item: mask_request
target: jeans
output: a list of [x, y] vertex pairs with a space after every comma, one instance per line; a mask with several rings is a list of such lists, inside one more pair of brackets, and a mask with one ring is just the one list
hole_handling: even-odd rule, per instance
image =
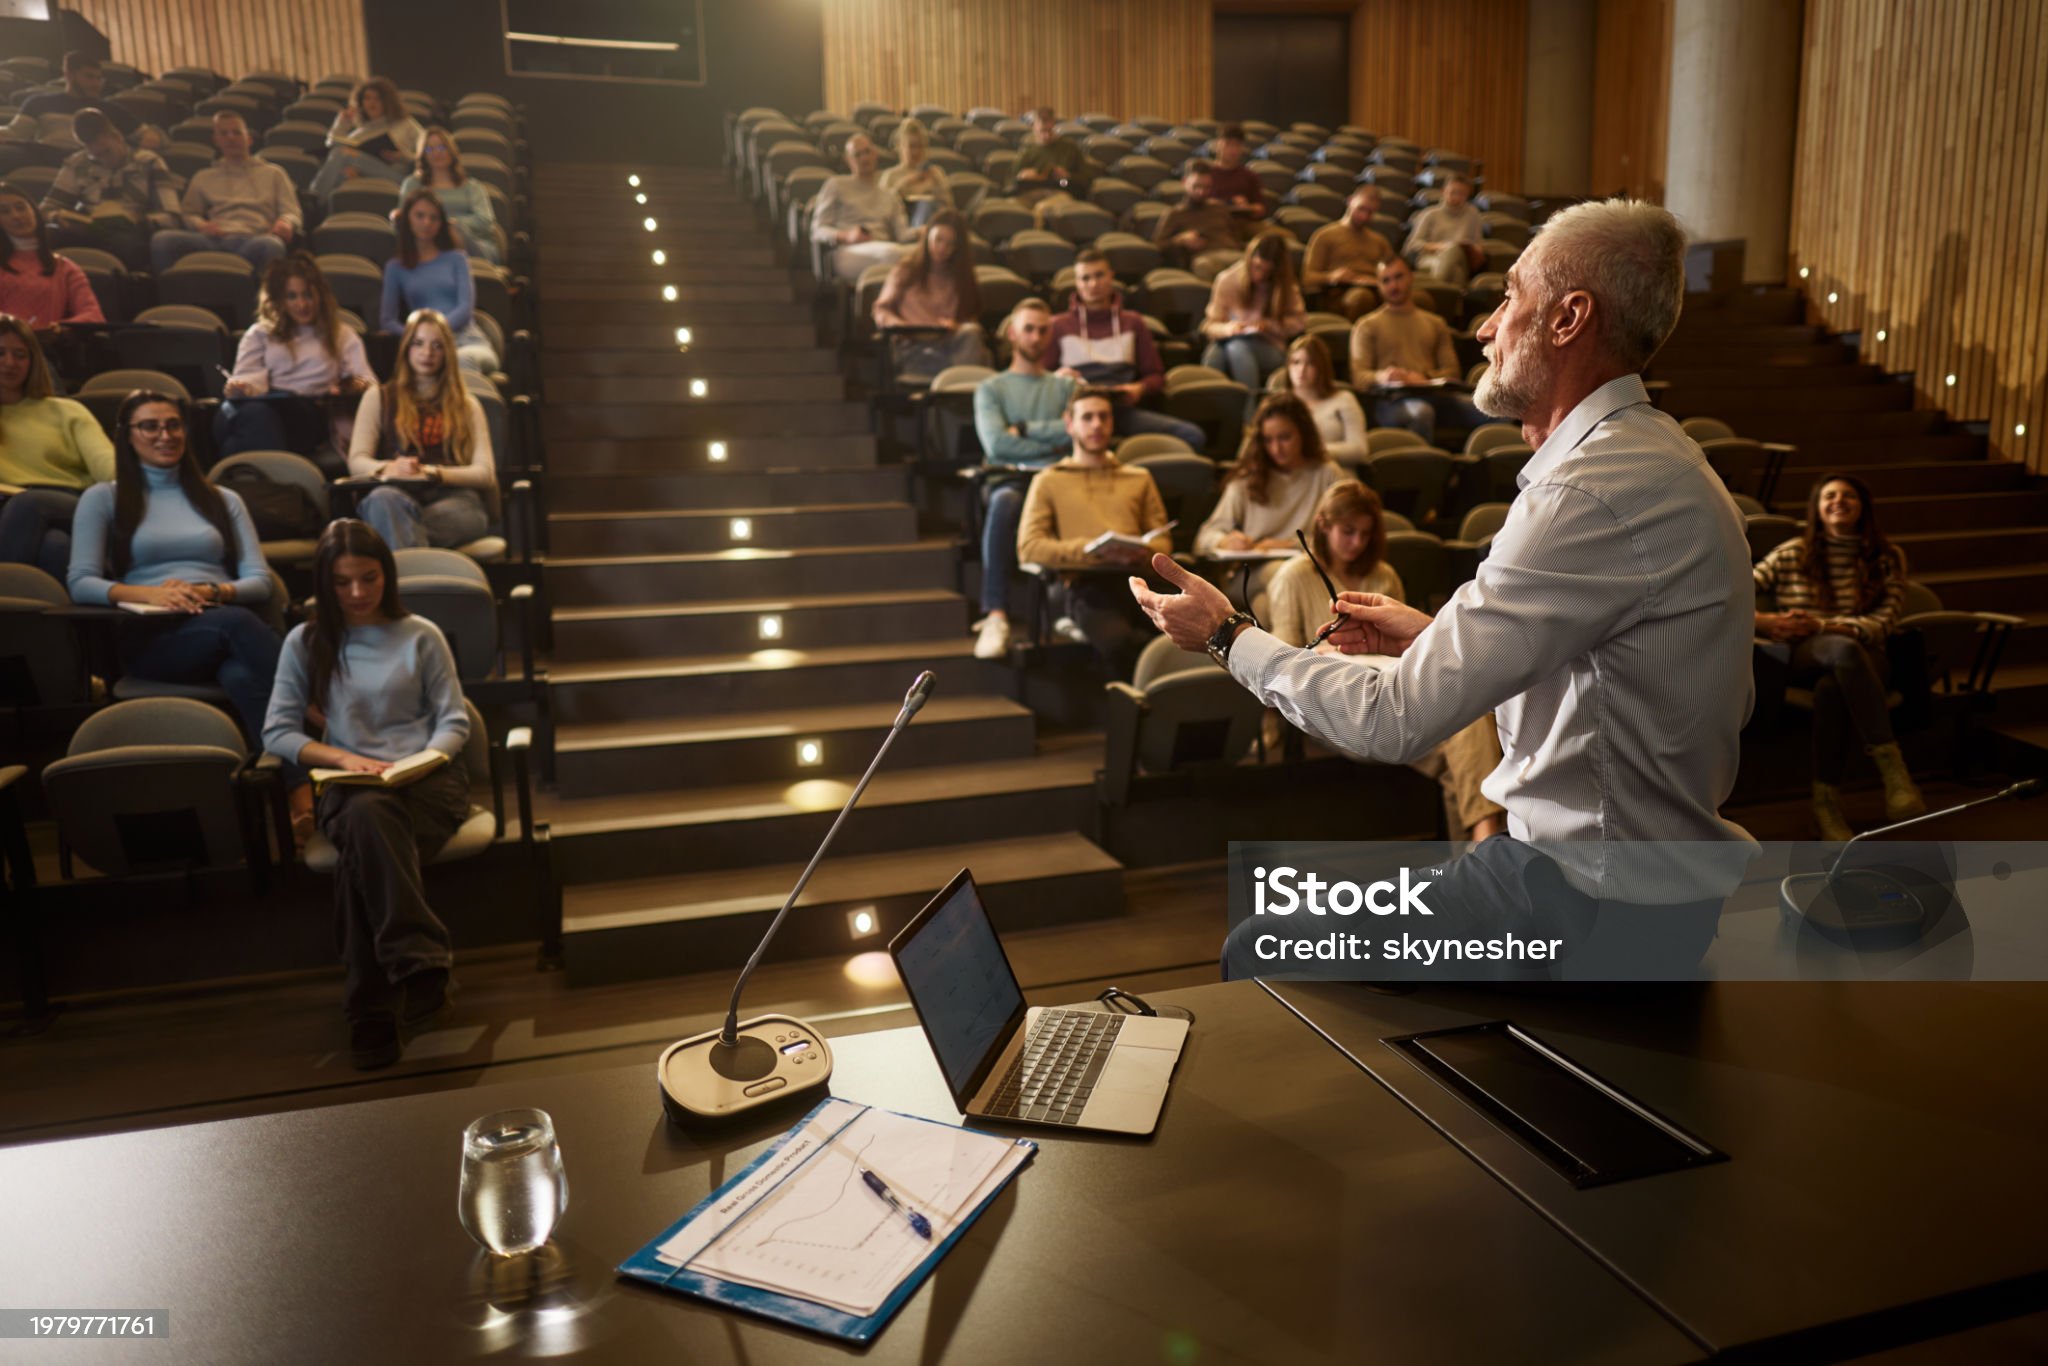
[[216, 413], [214, 429], [217, 458], [258, 450], [289, 451], [309, 458], [330, 437], [330, 423], [321, 405], [311, 399], [282, 390], [273, 390], [258, 397], [225, 400]]
[[1008, 579], [1017, 566], [1017, 542], [1022, 509], [1029, 481], [1018, 480], [1000, 483], [987, 491], [982, 536], [981, 592], [980, 605], [983, 612], [1007, 611]]
[[1854, 744], [1858, 739], [1865, 748], [1890, 743], [1895, 740], [1886, 703], [1881, 662], [1858, 642], [1844, 635], [1814, 634], [1795, 643], [1790, 657], [1789, 682], [1813, 688], [1813, 750], [1816, 781], [1839, 786]]
[[1198, 454], [1204, 450], [1206, 435], [1198, 425], [1139, 405], [1119, 403], [1114, 409], [1114, 433], [1119, 436], [1146, 433], [1155, 433], [1173, 436], [1185, 442], [1190, 450]]
[[[1054, 614], [1070, 617], [1081, 630], [1111, 680], [1128, 681], [1133, 675], [1138, 657], [1155, 631], [1136, 602], [1127, 583], [1132, 570], [1110, 574], [1080, 574], [1063, 582], [1054, 596]], [[1156, 577], [1145, 572], [1144, 576], [1156, 582]]]
[[420, 867], [441, 850], [467, 817], [469, 804], [465, 770], [453, 762], [408, 785], [394, 789], [332, 785], [317, 797], [316, 825], [337, 849], [335, 896], [337, 939], [345, 971], [344, 1014], [352, 1021], [393, 1014], [398, 983], [419, 970], [452, 965], [452, 941], [448, 930], [427, 904]]
[[118, 651], [124, 672], [142, 679], [181, 684], [216, 683], [227, 692], [252, 745], [259, 747], [281, 648], [280, 637], [253, 611], [245, 606], [225, 605], [187, 616], [138, 618], [120, 624]]
[[1437, 425], [1440, 419], [1469, 431], [1492, 420], [1480, 410], [1466, 394], [1447, 392], [1436, 392], [1375, 400], [1371, 413], [1372, 425], [1379, 427], [1400, 427], [1414, 432], [1428, 444], [1434, 445]]
[[456, 336], [458, 362], [463, 368], [483, 374], [500, 369], [501, 359], [480, 326], [473, 321]]
[[[1576, 889], [1540, 848], [1502, 833], [1485, 840], [1446, 866], [1441, 877], [1430, 878], [1429, 905], [1435, 918], [1419, 928], [1461, 938], [1489, 938], [1511, 933], [1523, 939], [1561, 938], [1559, 961], [1439, 964], [1434, 968], [1378, 960], [1353, 980], [1688, 980], [1698, 977], [1698, 964], [1715, 939], [1723, 897], [1658, 906], [1592, 897]], [[1228, 934], [1221, 958], [1224, 979], [1329, 975], [1289, 969], [1280, 961], [1259, 960], [1254, 943], [1260, 935], [1307, 936], [1324, 928], [1313, 917], [1297, 915], [1281, 918], [1249, 916]]]
[[1246, 416], [1248, 421], [1262, 394], [1266, 377], [1285, 363], [1285, 355], [1281, 348], [1264, 335], [1242, 335], [1211, 342], [1203, 353], [1202, 364], [1225, 373], [1248, 389]]
[[66, 580], [70, 555], [70, 530], [80, 491], [46, 487], [30, 487], [17, 494], [0, 498], [0, 562], [34, 565], [61, 582]]
[[330, 153], [309, 185], [308, 193], [324, 203], [343, 182], [346, 170], [353, 168], [360, 175], [384, 180], [400, 185], [414, 167], [411, 159], [393, 163], [343, 147], [336, 147]]
[[199, 231], [163, 230], [155, 233], [150, 240], [151, 270], [160, 275], [183, 256], [199, 251], [222, 251], [239, 255], [250, 263], [260, 281], [270, 264], [287, 252], [286, 243], [270, 233], [232, 235], [213, 237]]
[[879, 239], [864, 242], [840, 244], [832, 248], [832, 268], [838, 279], [850, 285], [857, 285], [862, 274], [870, 267], [879, 264], [893, 267], [908, 250], [902, 245], [891, 241]]
[[405, 489], [385, 486], [371, 491], [359, 502], [358, 515], [394, 550], [424, 546], [454, 548], [484, 536], [489, 528], [489, 516], [482, 498], [475, 490], [456, 488], [432, 489], [417, 497]]

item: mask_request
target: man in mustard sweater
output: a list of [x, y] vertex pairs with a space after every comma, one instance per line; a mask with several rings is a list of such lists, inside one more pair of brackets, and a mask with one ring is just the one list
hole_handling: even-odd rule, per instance
[[[1074, 454], [1036, 475], [1025, 500], [1018, 536], [1018, 561], [1061, 571], [1064, 616], [1096, 651], [1113, 679], [1128, 679], [1150, 630], [1125, 586], [1128, 576], [1150, 562], [1153, 553], [1170, 554], [1171, 544], [1164, 504], [1155, 482], [1145, 469], [1122, 466], [1111, 452], [1115, 420], [1114, 398], [1107, 388], [1078, 388], [1068, 400], [1064, 418]], [[1142, 540], [1142, 545], [1111, 541], [1090, 552], [1089, 544], [1107, 531]]]
[[1357, 321], [1351, 335], [1351, 380], [1358, 387], [1370, 386], [1371, 425], [1407, 428], [1433, 445], [1439, 420], [1470, 430], [1488, 421], [1464, 391], [1411, 388], [1458, 379], [1458, 362], [1450, 329], [1441, 316], [1418, 307], [1414, 300], [1412, 266], [1396, 256], [1381, 263], [1378, 276], [1383, 305]]

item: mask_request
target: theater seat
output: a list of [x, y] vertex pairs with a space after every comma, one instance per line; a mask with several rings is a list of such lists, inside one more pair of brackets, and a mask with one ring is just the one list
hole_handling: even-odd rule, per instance
[[1140, 774], [1222, 772], [1242, 762], [1259, 742], [1264, 704], [1206, 656], [1184, 651], [1163, 635], [1149, 642], [1140, 655], [1131, 681], [1106, 684], [1106, 741], [1101, 796], [1106, 805], [1121, 806], [1129, 803], [1133, 779]]

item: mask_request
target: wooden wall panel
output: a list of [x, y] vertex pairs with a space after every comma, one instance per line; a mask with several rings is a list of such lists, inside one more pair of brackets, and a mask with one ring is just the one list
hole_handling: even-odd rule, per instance
[[1600, 195], [1625, 194], [1661, 204], [1664, 196], [1671, 54], [1671, 0], [1599, 0], [1596, 17], [1594, 113], [1590, 165], [1592, 192]]
[[2037, 152], [2048, 133], [2048, 7], [2035, 0], [1955, 0], [1936, 6], [1909, 0], [1807, 0], [1789, 266], [1828, 326], [1863, 332], [1864, 357], [1895, 371], [1913, 371], [1922, 400], [1960, 420], [1988, 420], [1993, 448], [2048, 476], [2048, 328], [2040, 302], [2048, 287], [2048, 181]]
[[823, 7], [826, 106], [843, 111], [864, 100], [902, 108], [928, 102], [957, 111], [988, 105], [1015, 111], [1050, 103], [1063, 117], [1085, 112], [1175, 119], [1204, 116], [1212, 100], [1212, 26], [1209, 0], [1042, 0], [1029, 4], [991, 0], [827, 0]]
[[1522, 190], [1528, 0], [1362, 0], [1352, 13], [1352, 121], [1376, 133], [1402, 136], [1427, 147], [1448, 148], [1483, 161], [1489, 184], [1501, 190]]
[[152, 74], [183, 65], [206, 66], [234, 79], [257, 70], [281, 71], [311, 82], [329, 74], [366, 74], [368, 62], [361, 0], [68, 0], [65, 7], [81, 14], [109, 38], [113, 58]]

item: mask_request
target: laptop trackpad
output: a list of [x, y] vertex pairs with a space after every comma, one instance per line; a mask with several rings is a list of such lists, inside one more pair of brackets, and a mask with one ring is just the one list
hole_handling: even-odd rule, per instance
[[1114, 1047], [1102, 1070], [1081, 1120], [1086, 1127], [1133, 1133], [1150, 1133], [1155, 1126], [1178, 1054], [1158, 1047]]

